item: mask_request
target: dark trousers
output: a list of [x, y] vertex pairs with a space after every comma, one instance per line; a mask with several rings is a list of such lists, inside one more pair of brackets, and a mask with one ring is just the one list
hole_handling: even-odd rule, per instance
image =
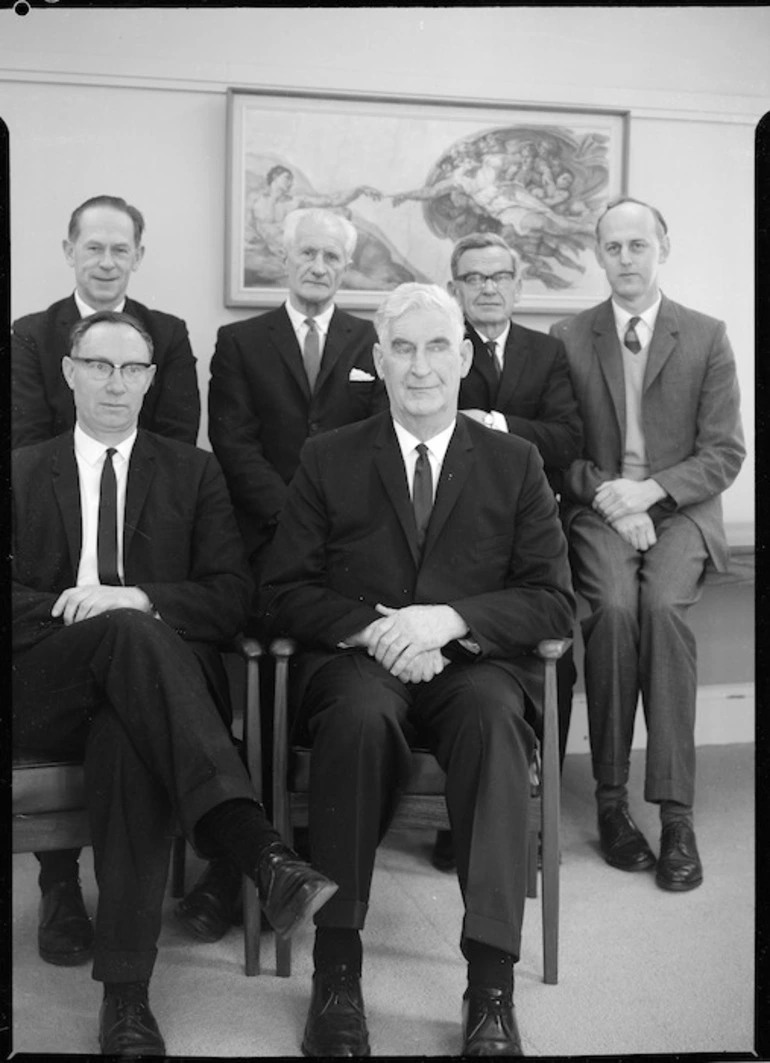
[[632, 738], [638, 698], [641, 692], [647, 730], [645, 797], [650, 803], [670, 800], [691, 806], [694, 795], [695, 761], [694, 729], [697, 686], [696, 641], [687, 621], [688, 609], [700, 598], [707, 553], [699, 528], [687, 516], [652, 512], [658, 542], [644, 553], [632, 548], [590, 508], [577, 513], [570, 526], [570, 547], [574, 585], [590, 606], [591, 614], [582, 624], [585, 652], [585, 679], [593, 769], [596, 782], [617, 786], [627, 782]]
[[228, 798], [257, 799], [242, 763], [210, 695], [195, 654], [169, 626], [135, 610], [118, 610], [64, 627], [18, 657], [13, 662], [13, 735], [16, 748], [35, 752], [83, 756], [88, 809], [99, 897], [95, 927], [94, 978], [101, 981], [132, 981], [150, 978], [155, 958], [170, 847], [170, 829], [175, 818], [195, 846], [194, 828], [201, 816]]
[[377, 845], [385, 833], [409, 774], [411, 743], [418, 739], [432, 750], [446, 774], [446, 802], [453, 833], [460, 886], [466, 908], [462, 935], [519, 955], [526, 885], [526, 853], [530, 763], [535, 735], [524, 717], [524, 696], [515, 679], [494, 662], [454, 663], [428, 683], [404, 685], [362, 652], [343, 654], [323, 666], [310, 680], [301, 711], [312, 743], [309, 827], [312, 862], [340, 885], [339, 891], [315, 918], [318, 926], [361, 928], [364, 924]]

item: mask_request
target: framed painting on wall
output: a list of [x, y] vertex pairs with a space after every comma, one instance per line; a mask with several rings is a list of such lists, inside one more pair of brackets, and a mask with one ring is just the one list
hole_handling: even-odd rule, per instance
[[315, 205], [342, 213], [355, 225], [359, 240], [335, 301], [343, 308], [375, 309], [385, 292], [408, 280], [448, 283], [452, 245], [462, 236], [475, 231], [498, 232], [519, 254], [523, 264], [523, 285], [517, 312], [568, 313], [591, 306], [605, 296], [604, 276], [593, 255], [594, 224], [609, 198], [625, 191], [628, 144], [628, 112], [606, 110], [546, 109], [505, 103], [230, 88], [227, 97], [226, 262], [225, 305], [235, 307], [272, 307], [286, 298], [286, 275], [282, 246], [282, 224], [290, 211]]

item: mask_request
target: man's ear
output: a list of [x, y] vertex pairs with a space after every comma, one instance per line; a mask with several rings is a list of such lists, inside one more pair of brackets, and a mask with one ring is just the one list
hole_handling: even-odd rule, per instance
[[380, 380], [384, 379], [383, 376], [382, 365], [383, 351], [381, 346], [377, 341], [373, 346], [373, 359], [374, 365], [377, 375]]
[[461, 361], [461, 377], [465, 378], [470, 370], [473, 358], [473, 345], [470, 339], [465, 338], [461, 343], [460, 349]]
[[72, 268], [74, 265], [74, 249], [73, 245], [69, 239], [65, 238], [62, 242], [62, 247], [66, 261]]
[[67, 384], [71, 390], [74, 390], [73, 379], [75, 368], [71, 358], [67, 355], [65, 355], [62, 360], [61, 366], [63, 375]]
[[659, 262], [664, 264], [667, 260], [670, 252], [670, 243], [669, 238], [666, 234], [660, 242]]
[[134, 260], [132, 266], [132, 271], [136, 271], [139, 267], [143, 259], [145, 251], [144, 245], [140, 245], [135, 251]]

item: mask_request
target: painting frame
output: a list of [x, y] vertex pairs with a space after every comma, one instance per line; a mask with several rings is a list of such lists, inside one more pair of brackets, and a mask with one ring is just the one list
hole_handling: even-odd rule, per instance
[[342, 92], [230, 87], [227, 91], [225, 262], [224, 303], [233, 308], [270, 308], [281, 304], [287, 295], [281, 236], [285, 214], [300, 207], [321, 206], [346, 214], [360, 234], [353, 261], [336, 296], [336, 305], [349, 310], [375, 310], [387, 290], [406, 279], [447, 284], [452, 243], [467, 231], [497, 231], [521, 254], [523, 282], [515, 312], [566, 314], [584, 309], [607, 297], [604, 276], [593, 255], [593, 227], [607, 199], [627, 191], [630, 114], [627, 110], [544, 106], [503, 101]]

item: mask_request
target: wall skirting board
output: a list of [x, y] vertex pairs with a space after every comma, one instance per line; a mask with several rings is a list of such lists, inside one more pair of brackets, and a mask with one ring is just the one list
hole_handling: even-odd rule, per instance
[[[696, 720], [696, 745], [721, 745], [753, 742], [755, 738], [755, 685], [751, 682], [702, 686], [698, 690]], [[573, 698], [573, 709], [566, 753], [589, 753], [586, 695], [582, 692], [576, 692]], [[638, 707], [632, 748], [637, 749], [646, 747], [646, 732], [641, 702]]]

